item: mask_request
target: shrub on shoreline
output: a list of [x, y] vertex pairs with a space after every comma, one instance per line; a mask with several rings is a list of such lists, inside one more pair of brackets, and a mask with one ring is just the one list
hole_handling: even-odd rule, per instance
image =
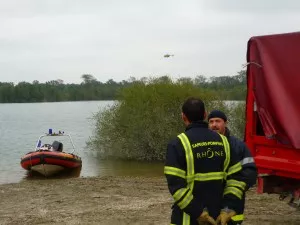
[[197, 87], [191, 82], [173, 81], [167, 77], [156, 78], [134, 82], [134, 84], [129, 87], [122, 89], [118, 99], [113, 106], [102, 111], [96, 114], [94, 118], [96, 121], [94, 136], [89, 143], [92, 149], [100, 152], [101, 157], [106, 158], [132, 159], [135, 160], [147, 160], [151, 161], [156, 160], [164, 160], [166, 150], [166, 146], [169, 140], [179, 134], [184, 130], [184, 125], [181, 119], [181, 106], [185, 99], [191, 96], [202, 98], [206, 105], [206, 110], [209, 111], [216, 108], [224, 110], [226, 113], [230, 111], [224, 102], [220, 101], [216, 93]]

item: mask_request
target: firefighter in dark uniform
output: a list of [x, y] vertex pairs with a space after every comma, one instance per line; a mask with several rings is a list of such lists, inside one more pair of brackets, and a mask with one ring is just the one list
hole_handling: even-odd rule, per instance
[[[247, 179], [246, 183], [247, 185], [245, 190], [247, 190], [256, 183], [257, 173], [257, 169], [253, 158], [251, 153], [246, 144], [237, 138], [231, 135], [229, 130], [227, 127], [227, 117], [223, 111], [217, 110], [213, 110], [208, 116], [208, 121], [210, 129], [215, 131], [226, 136], [232, 149], [235, 150], [239, 160], [242, 166], [242, 170], [241, 173], [244, 178], [244, 180]], [[242, 206], [235, 216], [231, 220], [227, 225], [241, 225], [244, 219], [243, 211], [244, 213], [245, 197], [244, 193], [242, 200]]]
[[172, 207], [171, 224], [181, 225], [216, 224], [226, 225], [241, 207], [241, 200], [247, 185], [242, 179], [239, 173], [242, 167], [235, 154], [230, 148], [226, 137], [208, 129], [208, 124], [203, 121], [206, 116], [204, 103], [201, 99], [193, 98], [189, 98], [184, 103], [182, 107], [182, 118], [186, 126], [185, 132], [179, 135], [168, 143], [164, 172], [167, 180], [169, 190], [174, 200], [174, 204]]

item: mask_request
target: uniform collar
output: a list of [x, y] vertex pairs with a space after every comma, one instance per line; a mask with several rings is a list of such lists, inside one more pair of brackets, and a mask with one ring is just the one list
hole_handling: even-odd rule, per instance
[[186, 127], [186, 131], [192, 128], [208, 128], [208, 123], [204, 121], [195, 121], [197, 122], [193, 122]]
[[226, 137], [230, 137], [230, 131], [226, 126], [225, 129], [225, 134], [224, 134]]

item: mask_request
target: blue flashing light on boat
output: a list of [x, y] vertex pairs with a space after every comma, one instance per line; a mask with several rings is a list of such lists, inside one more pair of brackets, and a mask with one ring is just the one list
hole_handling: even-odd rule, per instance
[[41, 140], [39, 140], [38, 143], [37, 147], [41, 147]]

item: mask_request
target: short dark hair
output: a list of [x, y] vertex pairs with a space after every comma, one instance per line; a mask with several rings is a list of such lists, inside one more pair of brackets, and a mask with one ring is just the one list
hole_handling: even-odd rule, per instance
[[204, 102], [201, 99], [193, 97], [191, 97], [187, 99], [182, 106], [182, 111], [190, 122], [202, 121], [204, 120], [205, 108]]

